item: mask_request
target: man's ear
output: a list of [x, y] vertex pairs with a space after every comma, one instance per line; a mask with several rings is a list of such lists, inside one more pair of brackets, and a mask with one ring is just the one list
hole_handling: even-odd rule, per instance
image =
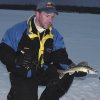
[[36, 18], [39, 18], [39, 14], [40, 12], [39, 11], [35, 11], [35, 14]]

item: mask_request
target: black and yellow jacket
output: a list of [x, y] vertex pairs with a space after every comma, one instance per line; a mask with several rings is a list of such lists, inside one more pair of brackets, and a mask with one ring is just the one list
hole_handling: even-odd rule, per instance
[[50, 28], [45, 30], [44, 32], [40, 33], [37, 30], [34, 23], [34, 17], [30, 17], [27, 21], [22, 22], [18, 24], [17, 24], [8, 30], [7, 31], [4, 36], [0, 44], [0, 60], [6, 65], [9, 72], [12, 72], [17, 69], [15, 69], [15, 65], [13, 64], [13, 60], [17, 53], [15, 53], [19, 51], [22, 52], [26, 52], [28, 50], [33, 53], [34, 57], [34, 59], [40, 66], [41, 68], [41, 65], [47, 65], [51, 63], [56, 64], [58, 68], [63, 69], [67, 69], [68, 67], [72, 62], [68, 57], [68, 55], [65, 48], [63, 38], [55, 28], [51, 26]]

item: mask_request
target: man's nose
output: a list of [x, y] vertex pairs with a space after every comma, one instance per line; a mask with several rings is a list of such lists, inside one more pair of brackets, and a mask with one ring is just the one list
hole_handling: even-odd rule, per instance
[[53, 23], [53, 19], [51, 18], [49, 18], [49, 22], [52, 24]]

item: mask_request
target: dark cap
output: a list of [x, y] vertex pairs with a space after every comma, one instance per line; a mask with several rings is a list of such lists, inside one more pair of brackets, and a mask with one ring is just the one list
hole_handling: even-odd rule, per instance
[[47, 13], [56, 13], [58, 16], [58, 13], [56, 9], [55, 3], [51, 0], [40, 0], [38, 3], [36, 10], [41, 10]]

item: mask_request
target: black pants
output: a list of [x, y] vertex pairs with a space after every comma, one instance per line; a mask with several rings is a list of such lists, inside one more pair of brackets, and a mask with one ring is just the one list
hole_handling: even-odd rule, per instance
[[41, 95], [39, 100], [59, 100], [59, 98], [65, 94], [68, 90], [72, 82], [74, 77], [72, 76], [66, 75], [61, 79], [60, 80], [58, 76], [57, 69], [53, 66], [49, 67], [46, 71], [41, 70], [37, 72], [36, 76], [32, 78], [27, 78], [19, 77], [11, 73], [10, 75], [11, 87], [10, 91], [7, 97], [7, 100], [38, 100], [38, 86], [41, 85], [46, 86], [46, 88]]

